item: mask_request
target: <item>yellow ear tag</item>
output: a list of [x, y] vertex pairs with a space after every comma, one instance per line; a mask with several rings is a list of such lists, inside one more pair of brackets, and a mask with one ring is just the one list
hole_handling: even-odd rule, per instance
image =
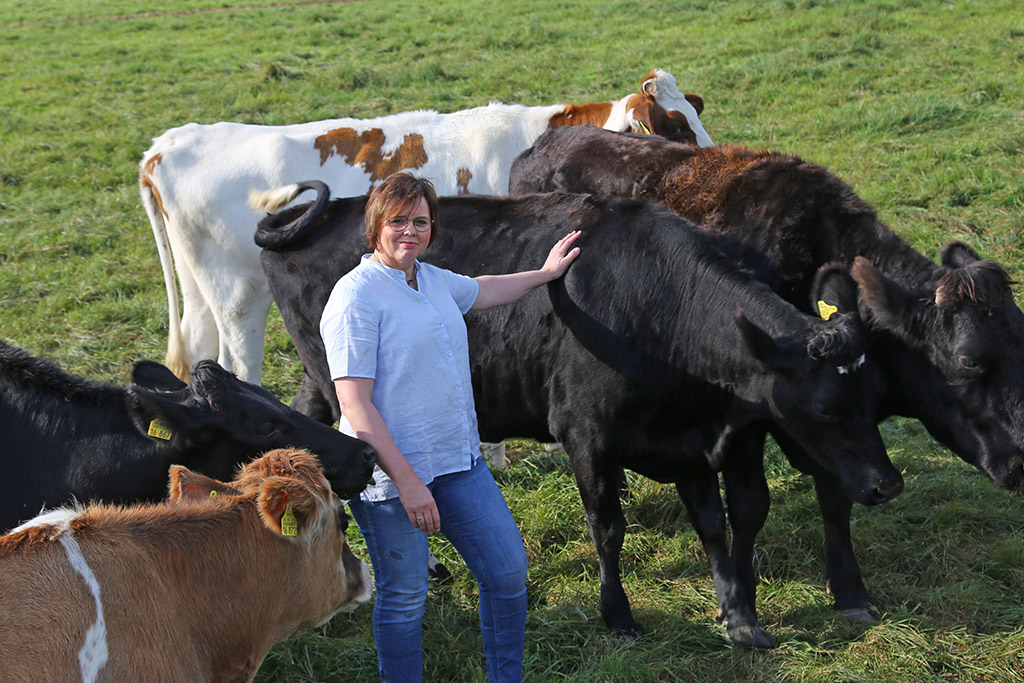
[[652, 133], [648, 126], [642, 121], [638, 120], [637, 119], [637, 123], [645, 134], [651, 135]]
[[150, 422], [147, 434], [150, 436], [164, 440], [170, 440], [172, 436], [171, 430], [164, 425], [159, 419], [155, 419]]
[[827, 322], [834, 313], [838, 312], [838, 307], [827, 304], [824, 300], [819, 300], [817, 303], [820, 317]]
[[217, 491], [215, 490], [211, 490], [209, 496], [209, 497], [214, 498], [218, 495]]
[[289, 503], [281, 519], [281, 533], [285, 536], [297, 536], [297, 520]]

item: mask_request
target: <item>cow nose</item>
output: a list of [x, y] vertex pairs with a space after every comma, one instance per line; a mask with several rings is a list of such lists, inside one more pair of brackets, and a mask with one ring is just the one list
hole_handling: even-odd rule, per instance
[[875, 486], [872, 493], [875, 502], [884, 502], [890, 500], [900, 494], [904, 488], [904, 480], [901, 478], [891, 479], [882, 482]]
[[362, 451], [363, 458], [367, 465], [371, 468], [375, 465], [377, 458], [376, 453], [372, 446], [366, 445]]

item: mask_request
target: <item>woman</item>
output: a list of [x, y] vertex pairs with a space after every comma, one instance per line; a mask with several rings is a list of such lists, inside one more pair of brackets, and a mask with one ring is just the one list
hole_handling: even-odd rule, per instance
[[421, 628], [427, 589], [427, 534], [440, 530], [460, 553], [479, 584], [481, 626], [489, 681], [521, 681], [526, 611], [526, 557], [521, 535], [495, 482], [481, 459], [470, 377], [465, 313], [512, 302], [539, 286], [561, 276], [580, 250], [571, 246], [580, 233], [574, 231], [555, 244], [541, 269], [504, 275], [469, 278], [416, 260], [438, 234], [436, 195], [430, 182], [401, 172], [385, 179], [370, 195], [365, 212], [366, 243], [373, 251], [336, 284], [321, 318], [321, 331], [342, 412], [339, 429], [372, 444], [378, 455], [375, 483], [348, 504], [366, 541], [375, 577], [374, 634], [382, 680], [390, 682], [422, 680]]

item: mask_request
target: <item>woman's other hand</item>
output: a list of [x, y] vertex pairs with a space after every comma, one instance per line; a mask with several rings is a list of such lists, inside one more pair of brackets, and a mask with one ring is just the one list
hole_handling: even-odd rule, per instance
[[413, 526], [427, 533], [432, 533], [440, 530], [440, 518], [435, 501], [429, 489], [417, 477], [416, 481], [398, 487], [399, 497], [406, 511]]

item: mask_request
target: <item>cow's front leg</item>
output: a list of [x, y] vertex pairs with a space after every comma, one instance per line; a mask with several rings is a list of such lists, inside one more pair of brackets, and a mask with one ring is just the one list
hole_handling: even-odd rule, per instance
[[727, 547], [725, 515], [718, 487], [718, 478], [716, 473], [710, 471], [706, 473], [691, 475], [677, 482], [677, 489], [709, 558], [719, 606], [719, 621], [725, 624], [727, 634], [734, 643], [745, 646], [765, 648], [774, 646], [772, 639], [758, 627], [756, 615], [742, 585]]
[[756, 612], [756, 590], [757, 580], [753, 565], [754, 548], [757, 535], [764, 526], [770, 507], [770, 496], [764, 472], [764, 448], [766, 432], [762, 429], [750, 428], [735, 435], [723, 469], [729, 521], [732, 532], [732, 558], [738, 578], [746, 596], [750, 610]]
[[827, 585], [835, 600], [835, 608], [849, 618], [857, 621], [874, 622], [883, 615], [865, 587], [853, 547], [850, 529], [850, 518], [852, 502], [843, 492], [839, 482], [833, 475], [820, 474], [813, 476], [819, 507], [822, 513], [825, 542], [825, 561]]
[[881, 613], [865, 587], [854, 552], [850, 530], [850, 517], [852, 502], [844, 492], [838, 479], [812, 460], [800, 446], [785, 434], [773, 432], [773, 436], [792, 465], [802, 472], [813, 477], [820, 511], [822, 515], [824, 536], [826, 583], [835, 600], [835, 608], [849, 618], [859, 621], [871, 622], [881, 617]]
[[620, 556], [625, 534], [625, 521], [619, 497], [620, 484], [624, 479], [624, 473], [621, 467], [603, 464], [591, 458], [580, 457], [570, 452], [573, 462], [573, 468], [584, 509], [588, 528], [599, 557], [601, 590], [600, 599], [600, 614], [611, 630], [627, 638], [639, 636], [642, 632], [640, 625], [633, 617], [629, 603], [621, 582], [620, 565]]

